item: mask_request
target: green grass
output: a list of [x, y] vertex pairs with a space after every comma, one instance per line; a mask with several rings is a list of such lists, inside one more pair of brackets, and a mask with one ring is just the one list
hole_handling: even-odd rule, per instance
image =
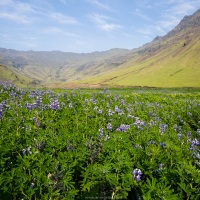
[[[0, 143], [1, 148], [0, 155], [0, 200], [15, 199], [65, 199], [69, 200], [78, 199], [123, 199], [158, 200], [162, 199], [171, 200], [189, 199], [194, 200], [200, 198], [199, 189], [200, 179], [199, 175], [200, 165], [199, 161], [200, 123], [200, 88], [149, 88], [145, 87], [131, 88], [110, 88], [106, 90], [99, 89], [63, 90], [65, 89], [45, 90], [44, 88], [39, 90], [25, 89], [20, 90], [11, 84], [0, 84], [0, 120], [1, 124], [0, 129], [1, 138]], [[143, 173], [138, 177], [135, 173], [138, 169]]]
[[138, 86], [161, 87], [200, 87], [200, 72], [199, 63], [200, 65], [199, 51], [200, 41], [195, 39], [183, 48], [184, 41], [180, 40], [178, 44], [168, 45], [173, 43], [169, 40], [165, 47], [153, 54], [148, 56], [147, 54], [135, 56], [133, 59], [122, 65], [119, 69], [115, 70], [111, 70], [105, 73], [75, 82], [75, 83], [102, 84], [113, 86]]
[[20, 87], [25, 87], [30, 85], [31, 78], [30, 80], [28, 77], [24, 76], [21, 74], [20, 73], [20, 72], [13, 68], [1, 65], [0, 66], [0, 80], [3, 81], [10, 81], [16, 85]]

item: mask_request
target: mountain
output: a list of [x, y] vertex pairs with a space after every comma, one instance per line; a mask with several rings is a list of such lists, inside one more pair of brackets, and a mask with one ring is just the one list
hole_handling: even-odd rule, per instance
[[138, 86], [161, 87], [200, 87], [200, 17], [200, 9], [193, 14], [194, 15], [189, 16], [185, 16], [177, 26], [172, 30], [164, 36], [160, 37], [156, 37], [153, 41], [139, 48], [132, 53], [132, 58], [118, 67], [117, 69], [112, 69], [108, 72], [103, 73], [85, 80], [77, 82], [78, 83], [96, 84], [112, 86]]
[[124, 49], [113, 49], [108, 51], [100, 52], [95, 52], [86, 54], [68, 53], [56, 51], [49, 52], [23, 51], [18, 51], [10, 49], [0, 48], [0, 64], [7, 66], [15, 71], [17, 70], [20, 74], [28, 78], [35, 83], [38, 83], [47, 86], [54, 85], [55, 83], [70, 82], [88, 77], [89, 76], [93, 76], [102, 72], [104, 72], [114, 68], [116, 68], [131, 58], [131, 53], [132, 51]]
[[[13, 74], [17, 74], [18, 82], [26, 84], [53, 87], [69, 87], [78, 86], [82, 87], [95, 86], [138, 86], [161, 87], [200, 87], [200, 13], [200, 9], [192, 15], [184, 17], [176, 27], [164, 36], [158, 36], [152, 41], [139, 48], [131, 50], [121, 49], [114, 49], [102, 52], [96, 52], [85, 54], [68, 53], [56, 51], [48, 52], [24, 51], [19, 51], [8, 49], [0, 48], [0, 57], [1, 71], [6, 70], [16, 78]], [[13, 79], [8, 76], [0, 75], [0, 79]]]

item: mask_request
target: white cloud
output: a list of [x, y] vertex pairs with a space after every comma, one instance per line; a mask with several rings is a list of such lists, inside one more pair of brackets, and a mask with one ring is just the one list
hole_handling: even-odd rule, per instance
[[143, 35], [148, 36], [153, 34], [154, 32], [152, 28], [153, 27], [146, 27], [142, 29], [138, 29], [135, 31]]
[[1, 12], [0, 14], [0, 18], [14, 21], [18, 23], [22, 23], [24, 24], [31, 23], [31, 20], [26, 17], [25, 15], [21, 15], [17, 13], [11, 13]]
[[12, 0], [1, 0], [0, 3], [0, 5], [7, 5], [12, 3]]
[[110, 22], [108, 21], [111, 21], [111, 18], [107, 16], [103, 15], [96, 14], [92, 14], [90, 15], [89, 16], [90, 20], [94, 23], [96, 24], [96, 26], [102, 30], [107, 31], [111, 31], [122, 28], [122, 26], [121, 25]]
[[70, 16], [67, 16], [60, 13], [54, 13], [52, 12], [48, 14], [49, 17], [57, 21], [58, 23], [63, 24], [77, 24], [78, 22], [76, 19]]
[[170, 29], [174, 28], [180, 21], [179, 18], [178, 18], [175, 16], [169, 16], [167, 19], [163, 20], [159, 20], [157, 24], [160, 28], [169, 30]]
[[49, 28], [45, 28], [43, 31], [43, 33], [48, 34], [58, 34], [58, 33], [63, 35], [77, 38], [80, 37], [79, 35], [71, 32], [66, 31], [56, 27], [47, 27]]
[[151, 21], [151, 18], [144, 14], [137, 8], [137, 10], [136, 8], [134, 12], [132, 12], [132, 14], [142, 18], [148, 21]]
[[27, 3], [17, 2], [19, 1], [7, 0], [1, 0], [0, 5], [1, 5], [0, 10], [0, 18], [13, 21], [19, 23], [31, 23], [33, 20], [30, 14], [34, 11], [31, 5]]
[[[175, 5], [168, 9], [161, 15], [161, 19], [157, 21], [157, 26], [160, 26], [160, 28], [166, 31], [170, 31], [172, 29], [176, 26], [177, 26], [179, 22], [183, 19], [184, 16], [189, 14], [193, 14], [194, 11], [196, 11], [196, 7], [195, 5], [197, 1], [173, 0], [171, 0], [168, 2], [165, 3], [175, 4]], [[200, 1], [199, 2], [200, 4]]]
[[104, 4], [97, 0], [86, 0], [89, 2], [97, 6], [98, 8], [109, 11], [113, 11], [112, 10], [108, 5]]
[[176, 5], [170, 9], [169, 9], [166, 11], [171, 13], [169, 14], [176, 15], [186, 15], [192, 11], [196, 10], [195, 9], [195, 7], [192, 2], [180, 2], [180, 3]]

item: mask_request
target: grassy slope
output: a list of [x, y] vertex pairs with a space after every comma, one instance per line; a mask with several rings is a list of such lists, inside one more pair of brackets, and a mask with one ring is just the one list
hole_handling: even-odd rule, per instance
[[[96, 76], [91, 77], [82, 81], [77, 81], [78, 84], [82, 83], [95, 84], [103, 84], [111, 86], [139, 86], [162, 87], [200, 87], [200, 56], [200, 38], [198, 35], [199, 33], [198, 30], [196, 34], [191, 36], [191, 40], [187, 42], [186, 46], [182, 45], [186, 42], [185, 37], [186, 33], [181, 33], [175, 37], [165, 39], [162, 43], [162, 48], [154, 52], [147, 53], [139, 56], [139, 53], [135, 53], [134, 58], [121, 66], [118, 70], [113, 70], [103, 74]], [[153, 42], [152, 47], [157, 47], [159, 42]]]
[[30, 85], [31, 79], [30, 79], [25, 76], [24, 76], [17, 71], [17, 70], [7, 66], [0, 65], [0, 80], [3, 81], [13, 81], [11, 82], [20, 87], [30, 86], [28, 85]]

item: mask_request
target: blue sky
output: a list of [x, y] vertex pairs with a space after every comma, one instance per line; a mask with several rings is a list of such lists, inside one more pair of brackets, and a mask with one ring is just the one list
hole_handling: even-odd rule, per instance
[[108, 50], [114, 48], [124, 48], [131, 49], [139, 47], [152, 40], [158, 35], [164, 35], [176, 26], [185, 15], [190, 15], [200, 8], [200, 0], [113, 0], [0, 0], [0, 47], [21, 50], [28, 50], [47, 51], [56, 50], [68, 52], [88, 53], [88, 52]]

